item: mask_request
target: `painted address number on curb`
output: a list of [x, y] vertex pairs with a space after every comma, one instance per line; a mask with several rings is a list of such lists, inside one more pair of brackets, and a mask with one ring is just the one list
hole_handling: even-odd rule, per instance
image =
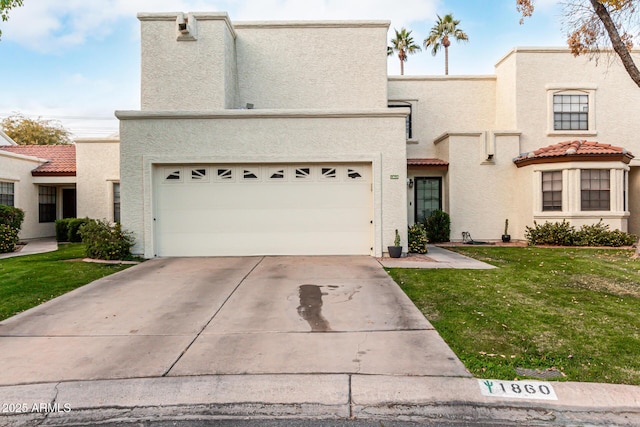
[[485, 380], [479, 379], [478, 382], [481, 389], [482, 395], [487, 396], [512, 398], [540, 399], [545, 400], [558, 400], [552, 385], [548, 382], [532, 381], [513, 381]]

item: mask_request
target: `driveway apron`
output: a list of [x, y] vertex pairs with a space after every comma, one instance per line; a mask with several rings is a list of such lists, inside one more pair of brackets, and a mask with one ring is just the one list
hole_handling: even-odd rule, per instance
[[163, 258], [152, 260], [92, 283], [0, 323], [0, 364], [3, 368], [0, 385], [57, 381], [216, 374], [347, 373], [434, 376], [469, 376], [464, 367], [420, 312], [372, 257], [304, 257]]

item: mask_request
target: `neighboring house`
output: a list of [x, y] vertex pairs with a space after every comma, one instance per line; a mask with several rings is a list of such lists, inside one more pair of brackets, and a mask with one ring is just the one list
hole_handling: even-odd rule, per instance
[[451, 239], [460, 241], [462, 231], [469, 231], [475, 239], [500, 240], [506, 218], [510, 220], [510, 235], [523, 240], [526, 226], [537, 222], [567, 220], [578, 226], [602, 220], [614, 228], [640, 233], [640, 164], [630, 152], [640, 152], [639, 91], [619, 65], [597, 67], [585, 57], [574, 58], [566, 49], [515, 48], [497, 63], [494, 76], [386, 77], [387, 22], [231, 22], [225, 13], [138, 14], [142, 27], [142, 110], [115, 112], [121, 123], [122, 224], [136, 234], [134, 251], [147, 257], [168, 256], [282, 254], [383, 254], [399, 229], [406, 250], [406, 225], [423, 220], [432, 210], [443, 209], [452, 216]]
[[118, 148], [119, 142], [117, 138], [94, 140], [89, 139], [77, 140], [73, 145], [18, 145], [0, 131], [0, 140], [7, 144], [0, 144], [0, 203], [17, 207], [25, 210], [25, 216], [19, 237], [24, 239], [53, 236], [55, 232], [55, 220], [62, 218], [84, 217], [112, 219], [119, 219], [119, 161]]
[[493, 76], [386, 76], [387, 21], [231, 22], [225, 13], [138, 14], [142, 28], [141, 110], [115, 112], [120, 122], [120, 139], [76, 141], [75, 177], [37, 176], [47, 157], [43, 154], [24, 155], [0, 146], [0, 186], [14, 182], [15, 205], [31, 211], [28, 230], [52, 232], [36, 222], [39, 187], [56, 187], [56, 217], [64, 216], [63, 189], [76, 188], [78, 216], [117, 220], [122, 197], [121, 223], [137, 238], [133, 251], [146, 257], [163, 256], [366, 254], [381, 257], [399, 230], [406, 251], [408, 225], [421, 221], [437, 208], [451, 214], [451, 240], [462, 240], [462, 231], [469, 231], [474, 239], [499, 240], [507, 218], [513, 239], [524, 239], [526, 225], [566, 219], [576, 226], [602, 221], [614, 228], [640, 234], [640, 161], [631, 153], [640, 154], [640, 92], [619, 64], [597, 66], [584, 57], [574, 58], [567, 49], [515, 48], [498, 61]]

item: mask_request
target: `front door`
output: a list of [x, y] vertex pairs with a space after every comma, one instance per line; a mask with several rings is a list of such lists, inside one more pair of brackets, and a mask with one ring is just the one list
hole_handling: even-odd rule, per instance
[[424, 223], [425, 219], [435, 210], [442, 210], [442, 177], [414, 177], [415, 185], [415, 223]]
[[62, 191], [62, 218], [76, 218], [77, 213], [76, 208], [76, 188], [63, 188]]

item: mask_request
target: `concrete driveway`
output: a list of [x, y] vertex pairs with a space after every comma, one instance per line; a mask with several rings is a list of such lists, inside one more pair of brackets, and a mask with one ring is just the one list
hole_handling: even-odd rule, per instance
[[320, 257], [177, 258], [154, 259], [93, 283], [0, 323], [0, 364], [3, 368], [0, 385], [59, 381], [223, 374], [279, 374], [326, 373], [470, 377], [467, 371], [419, 311], [390, 278], [375, 259], [370, 257]]

